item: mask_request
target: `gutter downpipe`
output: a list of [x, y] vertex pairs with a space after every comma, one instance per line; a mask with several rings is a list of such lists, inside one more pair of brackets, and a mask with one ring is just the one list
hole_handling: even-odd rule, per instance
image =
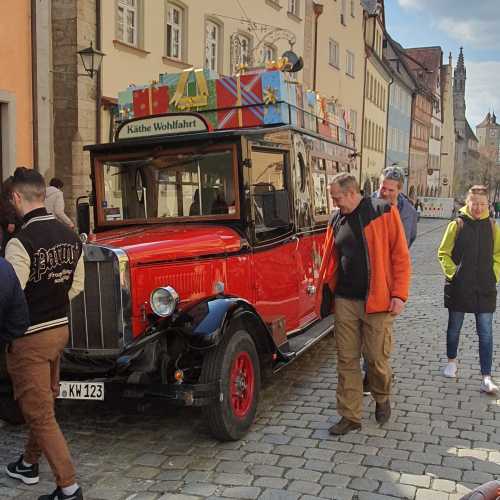
[[313, 1], [313, 10], [315, 17], [315, 24], [314, 53], [313, 76], [313, 90], [316, 91], [317, 77], [317, 56], [318, 34], [318, 21], [319, 17], [323, 12], [323, 5]]
[[366, 48], [366, 14], [363, 10], [363, 45], [365, 57], [364, 58], [364, 72], [363, 95], [362, 113], [361, 120], [361, 128], [360, 159], [359, 184], [361, 189], [363, 189], [362, 176], [363, 161], [364, 143], [364, 137], [366, 132], [364, 119], [365, 115], [366, 90], [367, 62], [368, 58]]
[[[101, 143], [101, 110], [102, 82], [102, 64], [97, 73], [96, 90], [96, 145]], [[101, 0], [96, 0], [96, 49], [101, 51]]]
[[37, 4], [37, 0], [31, 0], [31, 67], [32, 73], [31, 77], [32, 89], [32, 138], [33, 144], [32, 148], [33, 160], [33, 167], [35, 170], [39, 170], [38, 153], [39, 148], [38, 145], [38, 109], [37, 105], [38, 97], [37, 72], [37, 32], [36, 25], [37, 19], [36, 14]]

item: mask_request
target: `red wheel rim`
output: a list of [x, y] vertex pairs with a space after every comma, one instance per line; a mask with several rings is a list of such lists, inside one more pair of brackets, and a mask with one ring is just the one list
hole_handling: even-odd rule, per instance
[[236, 356], [232, 364], [230, 376], [230, 391], [231, 405], [234, 415], [238, 417], [244, 417], [250, 409], [252, 404], [255, 386], [255, 377], [253, 363], [251, 358], [247, 352], [239, 352]]

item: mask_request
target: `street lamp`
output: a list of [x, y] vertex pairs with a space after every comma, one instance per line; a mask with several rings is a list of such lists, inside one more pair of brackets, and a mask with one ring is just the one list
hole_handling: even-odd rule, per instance
[[90, 46], [77, 52], [81, 59], [85, 70], [87, 74], [92, 79], [99, 70], [102, 62], [103, 57], [105, 54], [100, 51], [93, 48], [92, 41]]

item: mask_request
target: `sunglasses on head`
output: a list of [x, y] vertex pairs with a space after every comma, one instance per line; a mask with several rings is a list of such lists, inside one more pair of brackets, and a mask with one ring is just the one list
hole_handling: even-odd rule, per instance
[[394, 180], [401, 180], [405, 177], [402, 171], [398, 169], [390, 168], [388, 168], [383, 171], [383, 176], [385, 179]]

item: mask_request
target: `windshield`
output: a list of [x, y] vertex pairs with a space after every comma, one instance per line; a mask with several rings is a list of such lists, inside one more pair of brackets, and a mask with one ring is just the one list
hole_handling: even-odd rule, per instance
[[101, 199], [98, 205], [100, 222], [106, 224], [127, 221], [155, 221], [166, 218], [234, 218], [239, 215], [232, 148], [220, 151], [206, 152], [200, 154], [182, 153], [128, 160], [104, 160], [97, 163], [98, 174], [96, 178], [101, 179], [97, 191]]

